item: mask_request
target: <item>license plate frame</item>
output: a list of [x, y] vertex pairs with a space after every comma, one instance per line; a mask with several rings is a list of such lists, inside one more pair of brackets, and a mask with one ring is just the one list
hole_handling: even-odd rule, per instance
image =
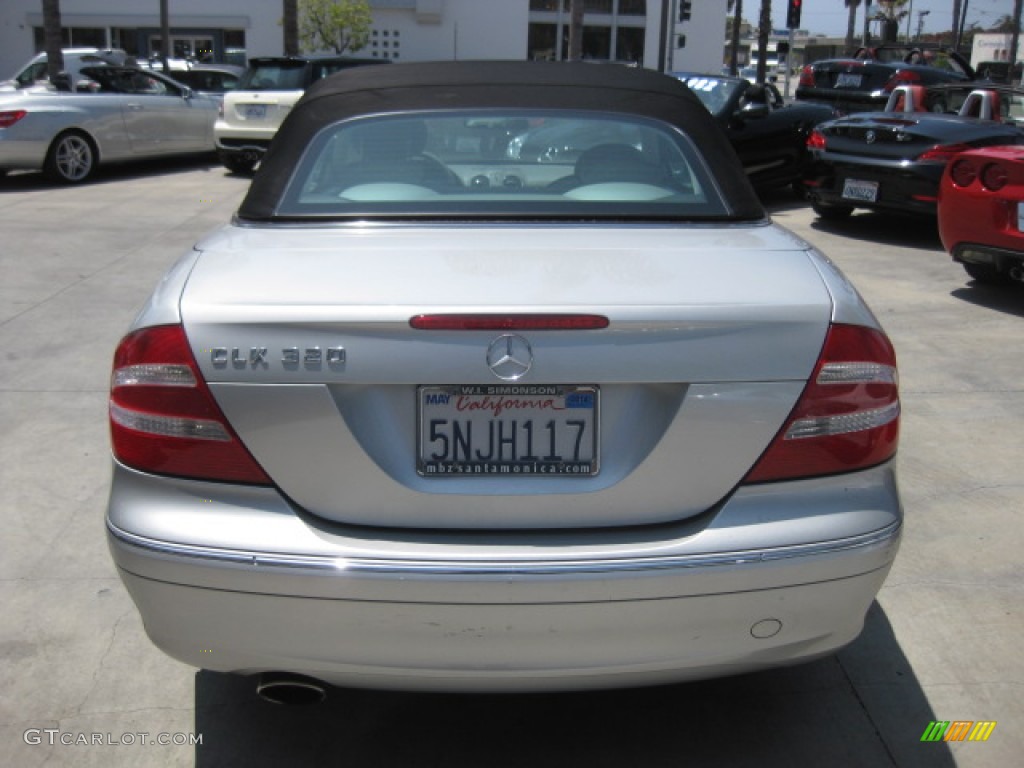
[[842, 194], [842, 199], [872, 203], [877, 202], [878, 197], [879, 185], [878, 181], [874, 181], [846, 178], [844, 182]]
[[425, 385], [417, 387], [416, 404], [417, 445], [416, 450], [416, 471], [421, 477], [436, 478], [467, 477], [556, 477], [592, 478], [600, 472], [600, 388], [595, 385]]

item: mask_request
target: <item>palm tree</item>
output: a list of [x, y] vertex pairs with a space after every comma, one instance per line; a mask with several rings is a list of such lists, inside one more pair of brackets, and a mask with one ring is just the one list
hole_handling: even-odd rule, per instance
[[64, 68], [62, 49], [62, 26], [59, 0], [42, 0], [45, 48], [47, 53], [48, 73], [51, 80]]
[[761, 5], [758, 28], [758, 61], [756, 78], [758, 83], [763, 83], [766, 81], [767, 53], [767, 44], [771, 29], [771, 0], [761, 0]]
[[845, 46], [848, 52], [852, 53], [854, 49], [855, 30], [857, 10], [860, 4], [861, 0], [844, 0], [846, 6], [848, 10], [848, 24], [845, 42]]
[[910, 14], [904, 8], [910, 0], [878, 0], [879, 9], [872, 18], [883, 22], [883, 31], [882, 38], [884, 42], [894, 42], [898, 39], [899, 22]]
[[283, 0], [283, 16], [282, 20], [283, 30], [283, 51], [286, 56], [295, 56], [299, 54], [298, 11], [298, 0]]
[[740, 26], [742, 22], [742, 0], [728, 0], [728, 11], [734, 11], [730, 45], [730, 75], [735, 77], [738, 73], [738, 59], [739, 37]]

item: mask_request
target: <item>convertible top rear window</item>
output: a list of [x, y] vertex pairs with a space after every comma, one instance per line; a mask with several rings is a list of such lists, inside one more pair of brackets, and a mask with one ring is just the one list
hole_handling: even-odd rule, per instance
[[275, 214], [287, 218], [386, 218], [397, 217], [504, 218], [722, 219], [731, 214], [694, 142], [674, 127], [657, 120], [616, 113], [563, 110], [485, 109], [411, 112], [342, 120], [320, 130], [302, 157]]

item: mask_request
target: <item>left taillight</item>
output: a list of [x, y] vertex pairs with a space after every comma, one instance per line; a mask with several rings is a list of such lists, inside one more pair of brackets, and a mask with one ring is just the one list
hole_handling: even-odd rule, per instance
[[895, 455], [898, 441], [900, 406], [895, 352], [887, 337], [880, 330], [854, 325], [834, 324], [830, 328], [814, 371], [800, 398], [782, 429], [745, 479], [746, 484], [805, 478], [861, 470], [883, 463]]
[[177, 324], [142, 329], [126, 336], [119, 344], [114, 357], [109, 408], [113, 455], [123, 464], [145, 472], [214, 481], [269, 485], [270, 479], [244, 446], [228, 423], [202, 377], [191, 351], [183, 328]]
[[812, 130], [805, 141], [807, 149], [812, 150], [826, 150], [826, 140], [824, 134], [818, 130]]
[[11, 110], [9, 111], [0, 111], [0, 129], [10, 127], [25, 117], [27, 114], [27, 110]]

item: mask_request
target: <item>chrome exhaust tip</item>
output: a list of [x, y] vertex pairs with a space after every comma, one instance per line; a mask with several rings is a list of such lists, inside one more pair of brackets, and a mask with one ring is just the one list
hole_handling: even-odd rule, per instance
[[326, 685], [316, 679], [297, 674], [273, 672], [261, 674], [256, 689], [257, 695], [264, 700], [275, 704], [293, 706], [309, 706], [322, 703], [326, 697]]

